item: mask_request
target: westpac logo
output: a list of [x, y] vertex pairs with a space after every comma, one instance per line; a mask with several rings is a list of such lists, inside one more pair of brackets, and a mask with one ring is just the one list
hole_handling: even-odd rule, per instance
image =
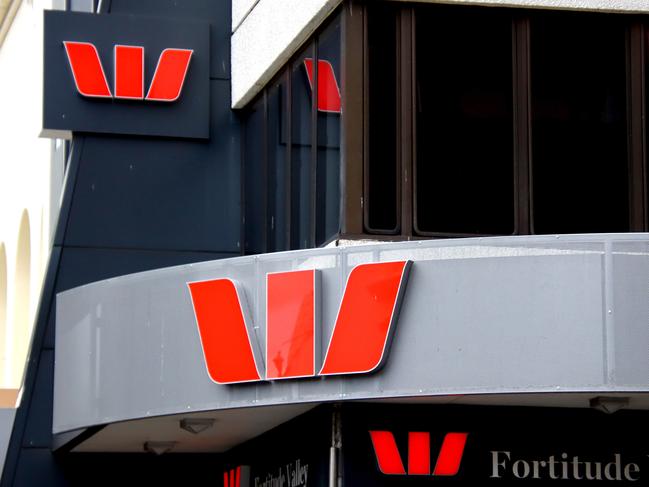
[[250, 466], [239, 466], [224, 472], [224, 480], [223, 487], [249, 487], [250, 483]]
[[410, 267], [410, 261], [361, 264], [353, 268], [347, 279], [326, 353], [320, 367], [320, 275], [318, 270], [305, 270], [271, 273], [266, 276], [266, 339], [264, 360], [259, 350], [255, 355], [250, 330], [252, 325], [242, 286], [234, 280], [227, 278], [188, 283], [208, 374], [215, 383], [226, 384], [318, 376], [370, 373], [384, 364], [394, 330]]
[[193, 52], [193, 50], [171, 48], [163, 50], [159, 57], [156, 69], [150, 86], [145, 96], [144, 75], [144, 46], [119, 45], [113, 46], [114, 68], [113, 92], [110, 88], [102, 63], [95, 45], [87, 42], [63, 41], [67, 56], [78, 93], [86, 97], [97, 98], [109, 98], [172, 102], [180, 97]]
[[[369, 431], [379, 470], [385, 475], [431, 475], [431, 461], [430, 432], [408, 432], [408, 441], [407, 474], [393, 434], [388, 431]], [[467, 439], [469, 433], [461, 433], [453, 432], [445, 435], [432, 472], [432, 476], [455, 476], [459, 471]]]

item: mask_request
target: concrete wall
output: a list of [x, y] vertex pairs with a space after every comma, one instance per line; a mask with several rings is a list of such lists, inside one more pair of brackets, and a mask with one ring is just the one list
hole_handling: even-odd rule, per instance
[[62, 157], [53, 166], [51, 156], [53, 145], [61, 148], [62, 143], [40, 138], [42, 101], [42, 10], [52, 6], [51, 0], [35, 0], [31, 2], [21, 2], [4, 39], [0, 44], [0, 149], [0, 247], [4, 248], [5, 262], [0, 264], [0, 281], [6, 283], [5, 295], [0, 298], [0, 307], [4, 302], [4, 309], [0, 311], [0, 388], [18, 389], [21, 385], [25, 361], [44, 271], [49, 251], [50, 229], [56, 219], [63, 165]]
[[42, 101], [42, 18], [44, 9], [60, 6], [60, 0], [19, 1], [1, 3], [9, 9], [0, 12], [0, 125], [0, 473], [3, 467], [22, 385], [26, 361], [50, 247], [50, 237], [57, 217], [63, 171], [64, 141], [52, 141], [40, 138]]

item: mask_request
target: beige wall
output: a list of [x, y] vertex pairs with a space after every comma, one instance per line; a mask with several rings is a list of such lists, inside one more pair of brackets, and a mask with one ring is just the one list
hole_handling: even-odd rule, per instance
[[42, 102], [42, 25], [43, 9], [50, 6], [51, 1], [43, 0], [21, 1], [0, 48], [0, 327], [0, 393], [4, 389], [16, 390], [21, 387], [25, 364], [49, 249], [51, 228], [57, 212], [59, 195], [60, 179], [54, 176], [62, 169], [53, 170], [51, 154], [53, 142], [40, 138]]

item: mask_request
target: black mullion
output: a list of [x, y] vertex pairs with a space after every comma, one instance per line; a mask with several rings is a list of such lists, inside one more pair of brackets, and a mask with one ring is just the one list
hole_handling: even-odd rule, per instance
[[647, 231], [647, 221], [646, 198], [645, 157], [646, 153], [644, 120], [645, 114], [645, 80], [644, 75], [645, 53], [644, 25], [640, 22], [633, 22], [628, 26], [627, 43], [627, 105], [628, 133], [629, 195], [629, 230], [634, 231]]
[[512, 32], [513, 44], [512, 48], [513, 87], [514, 160], [515, 226], [514, 233], [523, 235], [530, 234], [533, 230], [533, 214], [532, 210], [533, 202], [532, 195], [531, 172], [531, 124], [530, 117], [531, 113], [530, 60], [530, 20], [528, 16], [514, 17]]
[[364, 84], [367, 76], [366, 55], [367, 42], [366, 35], [366, 5], [356, 3], [351, 0], [346, 0], [342, 13], [342, 40], [341, 44], [342, 76], [342, 90], [344, 113], [342, 118], [341, 161], [341, 234], [363, 234], [363, 187], [364, 153], [367, 142], [367, 129], [365, 121], [365, 107]]
[[370, 149], [370, 132], [369, 127], [370, 123], [369, 116], [369, 58], [368, 19], [369, 15], [368, 11], [368, 7], [364, 5], [364, 14], [362, 19], [363, 37], [363, 49], [362, 70], [363, 74], [362, 89], [362, 114], [363, 123], [362, 127], [363, 143], [363, 158], [362, 162], [363, 166], [361, 199], [361, 205], [363, 225], [362, 224], [363, 231], [370, 230], [370, 217], [368, 201], [369, 197]]
[[399, 95], [398, 99], [400, 105], [398, 113], [400, 118], [397, 146], [401, 148], [397, 171], [398, 179], [401, 183], [398, 187], [398, 201], [397, 214], [401, 216], [398, 225], [402, 236], [409, 237], [413, 235], [413, 169], [415, 157], [415, 118], [414, 87], [416, 54], [415, 53], [415, 14], [412, 6], [401, 10], [399, 60], [400, 72]]
[[313, 70], [313, 81], [311, 113], [311, 150], [310, 173], [310, 200], [309, 245], [311, 248], [315, 247], [316, 238], [317, 196], [317, 170], [318, 148], [318, 54], [318, 39], [316, 36], [311, 47], [311, 54]]
[[[400, 233], [400, 222], [401, 210], [400, 197], [401, 191], [400, 151], [397, 145], [400, 135], [399, 114], [400, 104], [399, 100], [400, 66], [400, 14], [402, 7], [386, 9], [386, 4], [377, 3], [374, 10], [368, 6], [364, 20], [364, 42], [365, 40], [363, 67], [363, 118], [364, 122], [363, 171], [363, 229], [370, 234], [379, 234], [394, 235]], [[387, 72], [387, 76], [393, 76], [394, 88], [390, 93], [385, 93], [387, 100], [377, 100], [373, 92], [380, 81], [373, 70], [380, 67], [375, 61], [370, 40], [376, 37], [371, 31], [371, 23], [377, 22], [377, 16], [385, 22], [387, 9], [388, 22], [392, 23], [391, 39], [394, 43], [394, 50], [387, 56], [392, 69]], [[376, 195], [376, 188], [371, 188], [373, 168], [378, 173], [381, 161], [379, 155], [375, 153], [377, 145], [382, 145], [383, 156], [388, 149], [394, 160], [394, 169], [390, 167], [389, 171], [394, 171], [394, 196]], [[391, 136], [395, 146], [379, 144], [375, 128], [381, 124], [372, 116], [376, 110], [376, 104], [389, 103], [394, 114], [390, 120], [395, 120], [394, 127], [389, 127], [390, 134], [386, 133], [385, 137]], [[371, 217], [381, 205], [377, 203], [381, 198], [389, 198], [391, 204], [383, 211], [394, 211], [394, 226], [390, 227], [386, 224], [381, 228], [382, 223], [374, 225]], [[383, 118], [388, 116], [383, 112]], [[382, 33], [384, 39], [386, 34]], [[373, 195], [377, 196], [372, 200]]]
[[397, 18], [396, 34], [396, 94], [395, 99], [396, 107], [395, 112], [396, 118], [395, 131], [394, 135], [397, 149], [395, 154], [396, 162], [395, 166], [396, 196], [396, 225], [394, 231], [385, 231], [385, 233], [401, 233], [402, 207], [402, 187], [401, 183], [402, 173], [402, 164], [403, 150], [400, 145], [402, 141], [402, 126], [403, 122], [401, 110], [402, 104], [401, 100], [403, 79], [402, 72], [403, 67], [402, 62], [403, 50], [402, 52], [403, 40], [402, 32], [403, 28], [403, 20], [402, 18], [405, 14], [405, 6], [399, 10]]

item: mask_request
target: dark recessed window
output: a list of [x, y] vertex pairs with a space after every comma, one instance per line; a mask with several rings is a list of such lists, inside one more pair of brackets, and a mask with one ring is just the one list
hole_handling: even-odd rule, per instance
[[317, 134], [316, 213], [316, 246], [320, 246], [339, 233], [340, 223], [341, 126], [342, 104], [340, 85], [341, 75], [341, 25], [339, 17], [319, 36], [317, 57], [318, 61], [317, 67], [318, 81]]
[[398, 8], [380, 3], [370, 9], [368, 15], [368, 81], [366, 90], [368, 95], [365, 120], [369, 142], [365, 175], [366, 228], [371, 232], [384, 233], [396, 233], [398, 229], [398, 220], [400, 173], [397, 150], [397, 124], [398, 120], [397, 107], [397, 78], [398, 74], [397, 55], [397, 32]]
[[310, 248], [311, 196], [312, 138], [312, 104], [311, 90], [305, 64], [305, 59], [313, 59], [313, 49], [309, 48], [298, 57], [291, 70], [291, 213], [291, 249]]
[[256, 229], [256, 231], [245, 232], [244, 251], [249, 254], [265, 252], [265, 210], [266, 206], [265, 199], [265, 173], [263, 140], [264, 142], [264, 112], [263, 99], [252, 105], [247, 117], [246, 116], [243, 154], [244, 158], [244, 182], [246, 190], [244, 197], [245, 211], [244, 215], [246, 228]]
[[514, 197], [512, 87], [512, 17], [506, 13], [485, 9], [439, 8], [422, 8], [417, 10], [416, 33], [416, 104], [415, 215], [415, 229], [420, 233], [471, 234], [510, 234], [514, 232]]
[[372, 235], [391, 234], [402, 237], [614, 232], [647, 229], [647, 138], [642, 88], [647, 59], [643, 59], [640, 37], [644, 31], [645, 49], [649, 53], [649, 38], [644, 18], [623, 15], [377, 2], [366, 5], [367, 46], [364, 51], [365, 101], [364, 230]]
[[[648, 107], [649, 77], [645, 75], [649, 54], [649, 37], [646, 18], [641, 16], [379, 1], [348, 3], [304, 45], [244, 113], [244, 252], [253, 253], [320, 246], [340, 236], [394, 239], [488, 235], [649, 231], [646, 111]], [[346, 95], [349, 113], [342, 105]]]
[[288, 180], [287, 157], [287, 116], [286, 112], [287, 88], [286, 77], [284, 76], [269, 86], [267, 98], [268, 122], [267, 147], [268, 161], [268, 191], [269, 219], [268, 223], [269, 231], [269, 251], [283, 250], [288, 248], [287, 241], [287, 209], [289, 204], [288, 191], [289, 184]]
[[624, 23], [614, 16], [560, 13], [534, 16], [531, 22], [531, 45], [533, 232], [541, 233], [617, 232], [629, 230], [629, 212], [626, 89], [626, 31]]
[[244, 126], [243, 154], [244, 162], [244, 253], [256, 253], [307, 248], [323, 244], [333, 239], [340, 233], [341, 137], [343, 111], [341, 75], [341, 16], [334, 16], [283, 69], [243, 114]]

